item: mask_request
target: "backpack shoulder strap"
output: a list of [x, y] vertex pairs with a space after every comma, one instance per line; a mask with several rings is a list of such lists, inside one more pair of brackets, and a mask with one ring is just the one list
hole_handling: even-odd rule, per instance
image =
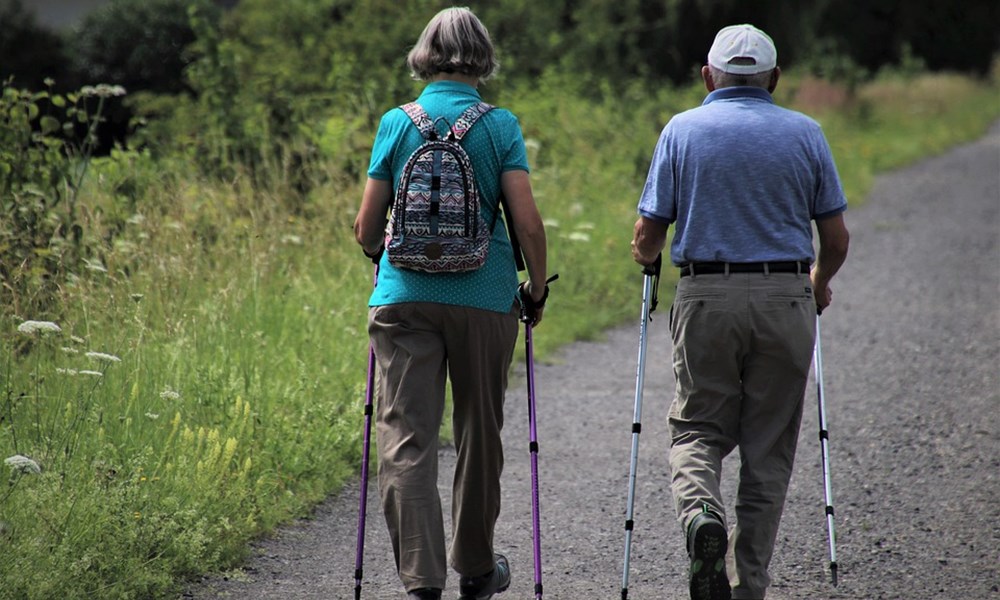
[[[500, 213], [504, 212], [508, 236], [512, 247], [517, 272], [524, 271], [526, 267], [513, 224], [513, 220], [504, 195], [501, 191], [498, 201], [498, 205], [494, 214], [490, 229], [493, 230]], [[495, 107], [487, 103], [481, 101], [467, 108], [456, 121], [455, 125], [451, 129], [451, 136], [459, 143], [464, 136], [478, 120], [482, 116], [491, 111]]]
[[482, 116], [491, 111], [494, 107], [488, 103], [480, 101], [466, 109], [458, 118], [455, 123], [451, 128], [451, 136], [455, 141], [460, 142], [464, 136], [478, 120]]
[[411, 102], [399, 107], [404, 111], [420, 132], [423, 138], [430, 140], [438, 137], [433, 121], [425, 110], [416, 102]]

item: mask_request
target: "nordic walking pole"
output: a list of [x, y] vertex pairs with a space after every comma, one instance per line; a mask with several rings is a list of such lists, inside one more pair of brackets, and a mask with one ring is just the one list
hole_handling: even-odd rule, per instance
[[[523, 288], [520, 288], [521, 306], [520, 320], [525, 323], [526, 372], [527, 385], [529, 430], [529, 442], [532, 494], [532, 531], [534, 574], [534, 592], [536, 600], [541, 600], [543, 596], [540, 542], [540, 517], [538, 471], [538, 454], [537, 431], [535, 413], [535, 396], [533, 362], [533, 347], [532, 334], [534, 315], [534, 304]], [[545, 284], [550, 283], [558, 278], [558, 273], [548, 279]], [[546, 296], [548, 292], [546, 284]]]
[[654, 263], [643, 268], [644, 277], [639, 346], [633, 416], [630, 466], [625, 529], [625, 546], [621, 598], [626, 600], [628, 593], [630, 556], [633, 526], [633, 511], [634, 507], [639, 436], [641, 431], [641, 420], [642, 400], [647, 342], [647, 329], [651, 314], [655, 309], [657, 302], [657, 292], [662, 256], [660, 254]]
[[819, 435], [821, 446], [821, 463], [824, 479], [825, 511], [827, 522], [830, 562], [829, 566], [831, 574], [832, 585], [836, 587], [838, 582], [834, 521], [834, 510], [832, 498], [832, 490], [829, 451], [828, 447], [829, 437], [826, 419], [822, 367], [822, 357], [820, 337], [820, 312], [818, 309], [816, 321], [816, 339], [814, 353], [814, 364], [817, 389], [819, 420]]
[[[375, 356], [373, 348], [369, 343], [368, 364], [364, 410], [364, 426], [362, 467], [361, 476], [355, 573], [355, 600], [360, 600], [363, 574], [363, 562], [369, 471], [369, 459], [371, 440], [371, 426], [373, 410], [373, 399], [375, 384]], [[377, 284], [378, 268], [377, 258], [371, 257], [376, 264], [373, 279], [373, 286]]]

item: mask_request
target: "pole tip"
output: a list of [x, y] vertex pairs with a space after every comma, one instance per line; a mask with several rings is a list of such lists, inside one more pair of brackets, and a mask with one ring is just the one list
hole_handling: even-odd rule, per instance
[[830, 564], [831, 578], [832, 585], [837, 588], [838, 582], [838, 577], [837, 562], [831, 562]]

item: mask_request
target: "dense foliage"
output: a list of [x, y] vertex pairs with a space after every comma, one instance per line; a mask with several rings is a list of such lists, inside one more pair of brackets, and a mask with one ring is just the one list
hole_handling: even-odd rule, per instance
[[[183, 95], [175, 103], [201, 102], [239, 112], [222, 125], [235, 146], [224, 150], [259, 171], [260, 161], [308, 161], [309, 156], [270, 156], [274, 149], [260, 148], [260, 135], [287, 137], [302, 115], [322, 110], [346, 115], [338, 125], [351, 131], [357, 118], [370, 121], [374, 113], [406, 96], [412, 88], [400, 75], [403, 56], [430, 14], [453, 3], [439, 0], [288, 0], [276, 11], [273, 2], [258, 0], [110, 0], [61, 36], [40, 26], [21, 0], [0, 0], [0, 80], [13, 75], [17, 84], [36, 90], [44, 78], [53, 78], [58, 92], [97, 82], [122, 85], [133, 94], [142, 91]], [[913, 65], [985, 75], [1000, 44], [994, 25], [1000, 21], [1000, 5], [989, 0], [944, 3], [933, 0], [888, 0], [841, 2], [750, 3], [737, 0], [555, 0], [548, 2], [491, 0], [469, 3], [490, 27], [501, 51], [505, 73], [498, 85], [530, 82], [550, 70], [574, 74], [591, 94], [605, 83], [622, 85], [640, 78], [652, 86], [691, 82], [718, 27], [735, 22], [754, 22], [776, 39], [783, 68], [799, 67], [825, 77], [865, 80], [887, 66]], [[130, 117], [162, 113], [169, 104], [162, 101], [127, 110], [115, 102], [107, 107], [109, 122], [100, 141], [102, 153], [132, 133]], [[182, 109], [178, 121], [198, 130], [208, 115], [194, 119]]]

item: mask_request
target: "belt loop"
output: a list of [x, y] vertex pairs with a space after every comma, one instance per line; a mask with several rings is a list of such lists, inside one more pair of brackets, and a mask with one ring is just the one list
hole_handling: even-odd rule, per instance
[[730, 275], [730, 263], [725, 261], [724, 266], [724, 277], [728, 279]]
[[796, 275], [801, 278], [802, 272], [802, 261], [796, 261]]
[[695, 269], [695, 263], [691, 261], [688, 265], [689, 270], [689, 274], [692, 279], [694, 278], [696, 274]]
[[769, 268], [770, 264], [767, 262], [763, 262], [762, 265], [763, 265], [763, 269], [764, 277], [768, 278], [770, 274], [770, 270]]

